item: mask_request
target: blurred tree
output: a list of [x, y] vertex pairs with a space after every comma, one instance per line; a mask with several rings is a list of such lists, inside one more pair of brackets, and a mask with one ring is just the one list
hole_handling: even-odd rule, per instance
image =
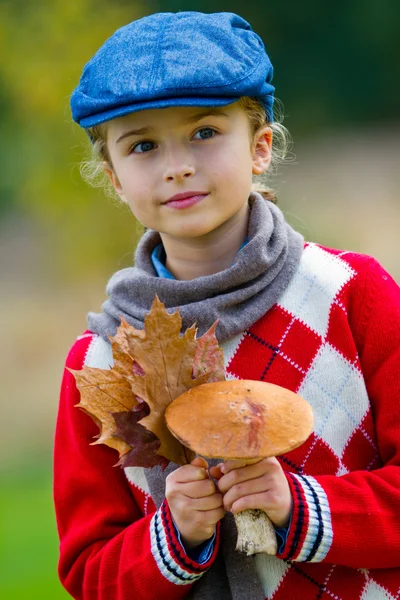
[[0, 159], [0, 219], [11, 210], [15, 203], [15, 199], [18, 185], [18, 164], [16, 160], [10, 162], [10, 150], [18, 137], [17, 115], [13, 114], [11, 99], [7, 96], [7, 90], [0, 78], [0, 114], [1, 132]]
[[[84, 65], [115, 29], [143, 15], [137, 2], [134, 6], [103, 0], [55, 0], [30, 3], [15, 1], [1, 5], [0, 34], [0, 79], [2, 83], [0, 101], [0, 121], [3, 132], [0, 161], [5, 175], [1, 178], [0, 190], [3, 213], [12, 206], [32, 219], [40, 221], [50, 232], [46, 240], [55, 273], [60, 271], [63, 277], [82, 277], [100, 262], [111, 269], [115, 268], [115, 257], [123, 255], [129, 263], [131, 255], [126, 256], [126, 239], [132, 238], [132, 246], [137, 235], [134, 219], [126, 219], [127, 210], [124, 206], [116, 209], [109, 200], [105, 200], [101, 191], [89, 189], [81, 180], [78, 168], [87, 140], [86, 135], [71, 119], [69, 105], [70, 94], [78, 82]], [[121, 229], [123, 235], [110, 235]]]

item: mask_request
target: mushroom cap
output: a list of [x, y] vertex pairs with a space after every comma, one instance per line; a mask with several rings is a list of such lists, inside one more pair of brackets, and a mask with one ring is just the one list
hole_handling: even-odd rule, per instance
[[189, 390], [178, 397], [168, 406], [165, 412], [166, 423], [171, 432], [181, 443], [195, 452], [205, 457], [227, 459], [260, 458], [280, 455], [297, 447], [305, 441], [312, 431], [314, 421], [312, 408], [301, 396], [285, 388], [270, 383], [250, 380], [230, 380], [203, 384]]

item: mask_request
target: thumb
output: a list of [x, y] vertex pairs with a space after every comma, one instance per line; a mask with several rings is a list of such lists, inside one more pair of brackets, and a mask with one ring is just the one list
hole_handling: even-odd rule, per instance
[[201, 467], [205, 469], [208, 469], [208, 464], [206, 460], [202, 457], [199, 456], [192, 460], [190, 464], [194, 466]]
[[223, 474], [221, 470], [221, 465], [224, 463], [222, 463], [210, 468], [209, 471], [212, 478], [218, 480], [223, 476]]

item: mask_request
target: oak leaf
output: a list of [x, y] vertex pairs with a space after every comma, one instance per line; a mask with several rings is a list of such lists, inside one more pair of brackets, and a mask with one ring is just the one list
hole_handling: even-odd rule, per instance
[[215, 336], [216, 322], [201, 338], [196, 338], [196, 328], [194, 324], [181, 335], [182, 320], [178, 310], [170, 315], [156, 295], [150, 311], [145, 318], [143, 330], [139, 330], [127, 323], [123, 318], [115, 336], [110, 338], [114, 363], [108, 371], [85, 366], [81, 371], [71, 371], [74, 375], [81, 394], [81, 401], [77, 406], [89, 414], [101, 428], [100, 438], [93, 443], [104, 443], [118, 450], [120, 454], [120, 466], [151, 466], [158, 464], [164, 468], [169, 460], [181, 465], [191, 462], [194, 454], [180, 443], [168, 430], [164, 416], [165, 409], [172, 401], [184, 392], [201, 384], [225, 379], [223, 351], [219, 346]]

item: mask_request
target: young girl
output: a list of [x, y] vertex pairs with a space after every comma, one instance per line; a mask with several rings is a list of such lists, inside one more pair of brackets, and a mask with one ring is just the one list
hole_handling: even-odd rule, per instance
[[[290, 453], [251, 464], [206, 462], [201, 456], [186, 466], [169, 465], [167, 469], [115, 468], [116, 451], [104, 445], [90, 445], [99, 430], [92, 419], [74, 406], [80, 401], [73, 375], [65, 369], [55, 438], [54, 493], [60, 541], [59, 577], [73, 598], [87, 600], [176, 600], [182, 598], [260, 600], [380, 599], [400, 597], [400, 289], [374, 258], [308, 243], [286, 223], [271, 194], [252, 191], [252, 176], [265, 173], [273, 160], [272, 135], [284, 129], [273, 121], [272, 67], [262, 42], [245, 20], [231, 13], [208, 14], [184, 12], [154, 14], [119, 29], [88, 62], [71, 101], [74, 120], [87, 130], [105, 172], [122, 201], [128, 203], [135, 217], [147, 228], [137, 248], [134, 266], [115, 273], [109, 282], [102, 314], [89, 313], [89, 329], [78, 337], [68, 355], [66, 367], [80, 370], [84, 365], [105, 369], [113, 364], [108, 335], [115, 335], [120, 316], [140, 328], [156, 293], [171, 311], [179, 307], [185, 328], [197, 322], [199, 336], [218, 318], [217, 336], [225, 352], [226, 377], [268, 381], [298, 392], [313, 406], [316, 428], [306, 443]], [[250, 508], [263, 509], [275, 525], [279, 548], [276, 556], [261, 554], [250, 557], [235, 551], [235, 530], [231, 514]]]

